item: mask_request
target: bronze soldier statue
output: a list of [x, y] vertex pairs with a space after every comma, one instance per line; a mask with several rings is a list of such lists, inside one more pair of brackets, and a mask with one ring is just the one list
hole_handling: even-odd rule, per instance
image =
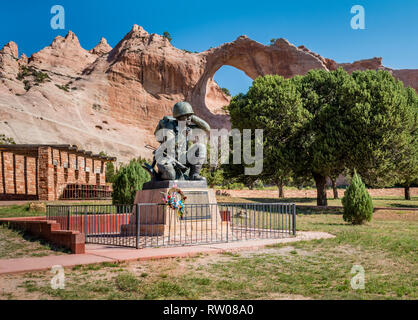
[[[173, 108], [173, 116], [165, 116], [158, 124], [154, 133], [160, 145], [154, 152], [154, 160], [151, 166], [146, 163], [145, 168], [151, 172], [153, 176], [153, 180], [206, 180], [199, 174], [206, 159], [206, 145], [198, 138], [194, 138], [193, 129], [201, 129], [204, 133], [208, 134], [210, 130], [210, 126], [203, 120], [195, 115], [191, 105], [187, 102], [183, 101], [175, 104]], [[157, 164], [158, 172], [154, 171]]]

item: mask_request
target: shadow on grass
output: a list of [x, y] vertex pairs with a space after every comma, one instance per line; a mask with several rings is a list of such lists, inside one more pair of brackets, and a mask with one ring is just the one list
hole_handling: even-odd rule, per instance
[[266, 203], [296, 203], [294, 202], [303, 203], [309, 203], [317, 200], [315, 199], [317, 198], [250, 198], [246, 197], [242, 199], [245, 199], [249, 201], [259, 202]]
[[296, 205], [296, 210], [297, 214], [304, 214], [308, 215], [315, 214], [333, 214], [331, 215], [339, 214], [343, 214], [343, 208], [333, 208], [321, 207], [323, 208], [308, 207], [300, 206]]
[[393, 203], [389, 203], [391, 204], [387, 204], [391, 207], [400, 208], [407, 208], [418, 209], [418, 205], [410, 204]]
[[[61, 246], [53, 244], [44, 239], [40, 238], [22, 230], [12, 228], [6, 224], [4, 226], [11, 230], [13, 230], [16, 234], [24, 239], [24, 240], [32, 243], [37, 242], [41, 245], [45, 247], [47, 247], [43, 249], [63, 253], [70, 254], [71, 250], [68, 248]], [[36, 253], [32, 255], [35, 256], [43, 256], [48, 255], [43, 253], [36, 254]]]
[[411, 200], [407, 200], [402, 196], [375, 196], [371, 198], [374, 200], [383, 200], [387, 201], [390, 200], [409, 201], [417, 201], [418, 199], [418, 197], [416, 196], [411, 196]]
[[317, 222], [312, 222], [313, 225], [318, 225], [335, 226], [353, 226], [352, 224], [341, 222], [343, 223], [333, 223]]

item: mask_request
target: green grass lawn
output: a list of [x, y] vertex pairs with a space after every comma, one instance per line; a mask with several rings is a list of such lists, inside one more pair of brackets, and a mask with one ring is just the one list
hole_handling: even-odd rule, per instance
[[0, 259], [5, 259], [29, 257], [39, 257], [43, 256], [60, 254], [69, 253], [69, 250], [61, 248], [51, 245], [45, 241], [39, 239], [21, 231], [9, 229], [7, 225], [0, 225]]
[[25, 204], [23, 205], [22, 205], [0, 206], [0, 218], [16, 217], [35, 216], [42, 216], [46, 214], [36, 211], [29, 210], [29, 204]]
[[[297, 231], [310, 230], [324, 231], [334, 234], [336, 238], [277, 245], [264, 249], [212, 255], [202, 255], [198, 257], [181, 259], [171, 259], [123, 264], [100, 264], [66, 269], [66, 288], [62, 290], [52, 290], [49, 285], [52, 274], [45, 272], [0, 277], [0, 283], [7, 281], [15, 288], [0, 292], [0, 298], [89, 299], [293, 299], [303, 298], [314, 299], [417, 299], [418, 275], [417, 261], [418, 235], [418, 214], [414, 212], [397, 214], [376, 213], [372, 222], [359, 226], [345, 224], [341, 215], [333, 214], [297, 215]], [[350, 285], [352, 265], [361, 265], [365, 271], [365, 289], [353, 290]]]
[[[29, 203], [28, 204], [4, 206], [0, 206], [0, 218], [18, 217], [35, 216], [46, 216], [45, 212], [41, 212], [32, 210], [29, 210]], [[54, 205], [92, 205], [111, 204], [112, 202], [108, 200], [104, 200], [102, 201], [55, 201], [47, 202], [47, 204]]]
[[[230, 202], [231, 203], [259, 203], [257, 202], [266, 203], [278, 202], [287, 203], [295, 203], [298, 205], [303, 205], [316, 206], [316, 198], [285, 198], [281, 199], [275, 198], [245, 198], [222, 196], [217, 196], [217, 201], [220, 203]], [[418, 197], [412, 197], [411, 200], [406, 200], [401, 197], [391, 196], [385, 197], [377, 197], [373, 198], [373, 203], [375, 207], [396, 208], [405, 208], [418, 209]], [[29, 204], [22, 205], [0, 206], [0, 218], [32, 216], [43, 216], [45, 213], [29, 210]], [[79, 201], [75, 202], [67, 201], [56, 201], [54, 202], [48, 202], [48, 204], [58, 204], [63, 205], [67, 204], [78, 205], [90, 204], [94, 205], [105, 204], [111, 204], [111, 201]], [[341, 199], [328, 199], [328, 206], [342, 206]], [[309, 211], [314, 212], [318, 211], [302, 208], [300, 207], [299, 211], [305, 212]]]
[[[316, 206], [316, 198], [252, 198], [244, 197], [246, 198], [223, 196], [217, 196], [217, 202], [256, 202], [271, 203], [275, 202], [288, 203], [295, 203], [298, 205], [303, 205]], [[372, 198], [375, 207], [396, 208], [405, 208], [418, 209], [418, 197], [411, 197], [411, 200], [406, 200], [401, 197], [391, 196], [383, 197], [376, 197]], [[328, 199], [328, 206], [342, 206], [341, 199]]]

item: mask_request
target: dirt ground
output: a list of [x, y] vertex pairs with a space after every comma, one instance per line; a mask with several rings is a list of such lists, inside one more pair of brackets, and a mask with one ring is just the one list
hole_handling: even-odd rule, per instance
[[[254, 198], [279, 198], [278, 190], [221, 190], [221, 192], [225, 192], [229, 193], [231, 197]], [[369, 194], [373, 197], [388, 196], [397, 196], [404, 197], [404, 188], [388, 188], [386, 189], [368, 189]], [[285, 194], [286, 198], [316, 198], [317, 194], [315, 189], [308, 190], [286, 189]], [[418, 188], [410, 188], [411, 197], [418, 196]], [[338, 189], [338, 193], [340, 198], [344, 196], [345, 189]], [[331, 199], [333, 196], [333, 190], [327, 190], [327, 196]]]
[[418, 211], [403, 211], [383, 210], [379, 210], [373, 213], [373, 219], [380, 220], [391, 220], [410, 221], [417, 221], [418, 219]]

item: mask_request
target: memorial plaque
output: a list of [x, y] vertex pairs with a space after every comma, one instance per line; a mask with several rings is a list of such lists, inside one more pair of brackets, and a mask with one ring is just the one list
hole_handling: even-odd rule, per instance
[[190, 220], [211, 219], [211, 212], [209, 202], [208, 191], [183, 191], [187, 198], [185, 202], [186, 214], [185, 212], [184, 220]]

